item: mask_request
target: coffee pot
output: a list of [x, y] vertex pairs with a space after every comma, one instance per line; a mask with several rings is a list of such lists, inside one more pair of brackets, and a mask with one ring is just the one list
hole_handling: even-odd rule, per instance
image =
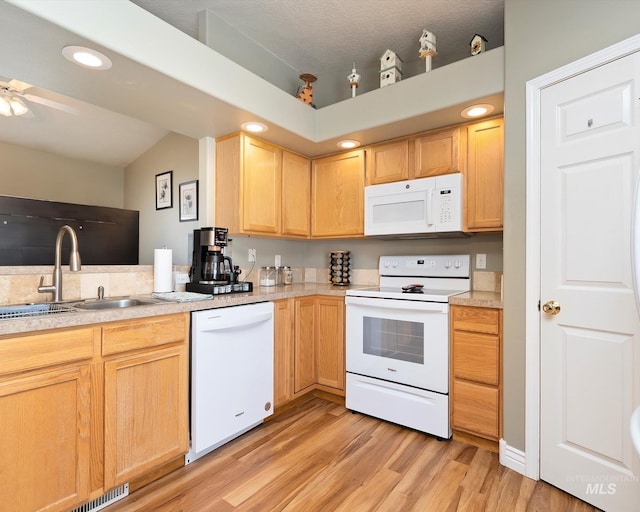
[[233, 266], [231, 258], [223, 255], [220, 247], [214, 246], [214, 250], [208, 251], [207, 252], [203, 266], [202, 277], [201, 281], [214, 284], [226, 284], [232, 282], [232, 275]]

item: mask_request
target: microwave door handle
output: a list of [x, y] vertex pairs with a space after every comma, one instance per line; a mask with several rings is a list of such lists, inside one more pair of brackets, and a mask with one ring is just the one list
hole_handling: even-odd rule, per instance
[[427, 195], [426, 208], [427, 209], [426, 216], [426, 223], [429, 227], [434, 224], [433, 219], [433, 191], [435, 190], [431, 189], [426, 190]]

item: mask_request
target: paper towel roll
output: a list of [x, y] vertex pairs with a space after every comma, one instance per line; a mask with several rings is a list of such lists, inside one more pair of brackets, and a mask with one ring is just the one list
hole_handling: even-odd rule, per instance
[[154, 292], [173, 292], [172, 273], [172, 249], [154, 249]]

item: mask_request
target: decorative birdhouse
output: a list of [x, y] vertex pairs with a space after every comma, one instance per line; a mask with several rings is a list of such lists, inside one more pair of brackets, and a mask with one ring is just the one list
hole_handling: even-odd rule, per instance
[[437, 55], [436, 46], [436, 35], [426, 29], [424, 29], [420, 38], [419, 37], [420, 47], [419, 55], [421, 59], [431, 56]]
[[391, 68], [380, 71], [380, 86], [381, 88], [399, 81], [402, 79], [402, 73], [396, 66]]
[[304, 103], [313, 106], [313, 96], [312, 83], [317, 80], [316, 76], [310, 73], [303, 73], [298, 77], [306, 83], [302, 88], [298, 90], [297, 97], [299, 99]]
[[470, 52], [472, 56], [479, 54], [485, 51], [485, 44], [488, 40], [479, 34], [475, 34], [470, 42]]
[[419, 37], [420, 46], [419, 57], [425, 61], [426, 71], [430, 71], [432, 67], [432, 57], [437, 55], [436, 46], [436, 35], [426, 29], [424, 29], [420, 38]]
[[381, 71], [395, 67], [400, 71], [402, 70], [402, 60], [396, 53], [389, 49], [388, 48], [380, 58], [380, 69]]
[[352, 97], [356, 97], [356, 90], [359, 84], [360, 79], [360, 75], [358, 74], [356, 70], [355, 64], [354, 62], [351, 74], [349, 74], [347, 78], [349, 82], [350, 88], [351, 86]]

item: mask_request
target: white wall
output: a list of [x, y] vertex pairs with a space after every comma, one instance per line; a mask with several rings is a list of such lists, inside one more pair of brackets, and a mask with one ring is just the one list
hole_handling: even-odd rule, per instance
[[508, 444], [520, 450], [524, 450], [525, 420], [525, 254], [525, 209], [526, 201], [525, 178], [525, 84], [529, 80], [640, 32], [640, 2], [635, 0], [506, 0], [505, 5], [505, 219], [504, 244], [504, 437]]
[[[175, 133], [170, 133], [126, 168], [124, 184], [124, 208], [138, 210], [140, 214], [140, 226], [139, 261], [141, 265], [153, 264], [154, 249], [165, 247], [173, 249], [173, 263], [179, 265], [191, 264], [191, 257], [188, 253], [188, 237], [196, 228], [200, 227], [200, 221], [179, 222], [179, 207], [178, 188], [180, 183], [198, 179], [198, 141]], [[155, 175], [173, 170], [173, 207], [156, 211], [155, 192]], [[198, 217], [202, 218], [202, 208]]]
[[89, 205], [122, 208], [124, 204], [124, 169], [92, 162], [73, 159], [16, 145], [0, 142], [0, 194], [37, 199]]

